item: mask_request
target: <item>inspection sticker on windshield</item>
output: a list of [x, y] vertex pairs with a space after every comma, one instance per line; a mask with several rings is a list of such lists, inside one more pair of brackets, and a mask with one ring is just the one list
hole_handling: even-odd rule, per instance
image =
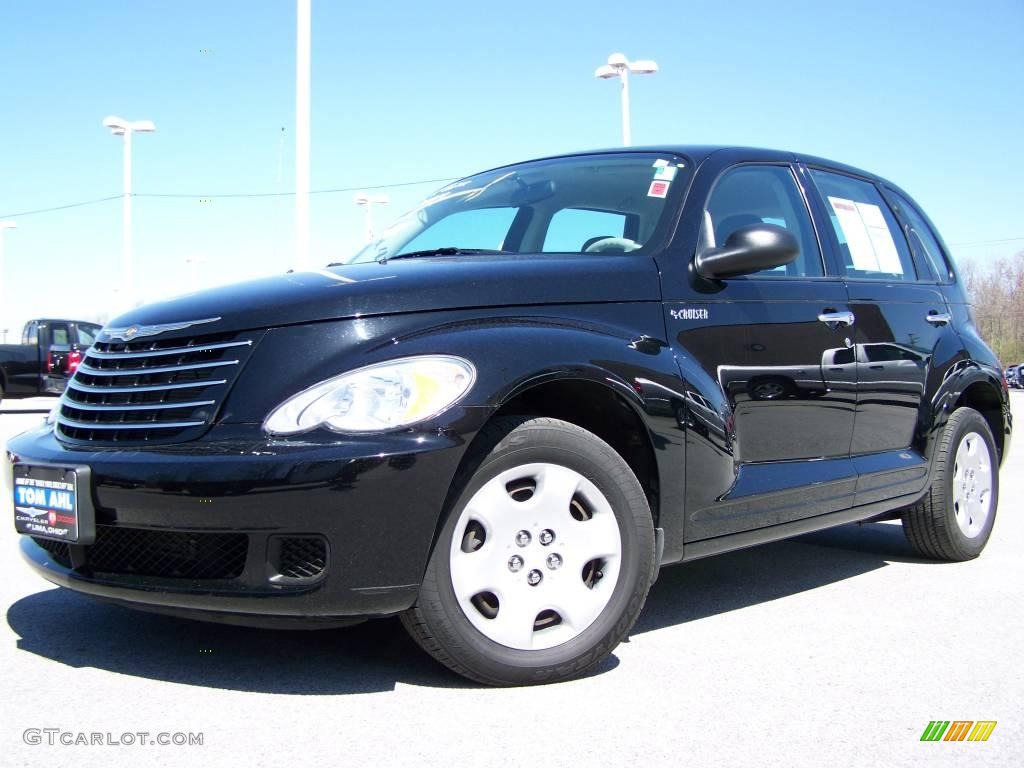
[[670, 181], [661, 180], [657, 180], [652, 181], [647, 194], [649, 197], [662, 198], [666, 198], [669, 190], [670, 185]]
[[654, 176], [655, 179], [662, 179], [671, 182], [675, 177], [678, 169], [674, 166], [664, 165], [666, 166], [658, 166], [655, 171]]
[[654, 161], [653, 167], [658, 168], [664, 167], [669, 165], [670, 161], [666, 159], [660, 158]]

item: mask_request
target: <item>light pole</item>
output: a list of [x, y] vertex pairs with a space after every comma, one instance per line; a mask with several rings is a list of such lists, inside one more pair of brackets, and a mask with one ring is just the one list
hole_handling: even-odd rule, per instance
[[372, 209], [373, 205], [386, 205], [390, 203], [389, 195], [381, 194], [371, 196], [364, 192], [360, 192], [355, 195], [354, 200], [355, 204], [361, 206], [365, 206], [365, 239], [367, 243], [372, 242], [374, 235], [372, 219]]
[[123, 137], [123, 202], [122, 247], [123, 270], [122, 283], [124, 294], [124, 302], [128, 308], [134, 304], [134, 279], [132, 245], [131, 203], [132, 191], [132, 135], [136, 132], [152, 132], [156, 130], [153, 122], [148, 120], [131, 121], [115, 116], [108, 116], [103, 121], [103, 126], [109, 128], [113, 135]]
[[631, 62], [621, 53], [614, 53], [609, 56], [607, 63], [596, 69], [595, 76], [601, 79], [619, 78], [621, 82], [621, 100], [623, 145], [629, 147], [631, 142], [629, 92], [628, 78], [630, 73], [635, 74], [652, 74], [658, 71], [658, 64], [651, 60], [640, 60]]
[[306, 269], [309, 261], [310, 226], [309, 198], [310, 190], [310, 80], [311, 58], [311, 0], [297, 0], [296, 79], [295, 195], [295, 253], [293, 259], [293, 267], [297, 272]]
[[[4, 299], [4, 291], [6, 287], [6, 283], [4, 279], [4, 234], [6, 230], [16, 228], [16, 223], [10, 219], [6, 221], [0, 221], [0, 307], [6, 306]], [[6, 328], [4, 331], [4, 343], [6, 343]]]

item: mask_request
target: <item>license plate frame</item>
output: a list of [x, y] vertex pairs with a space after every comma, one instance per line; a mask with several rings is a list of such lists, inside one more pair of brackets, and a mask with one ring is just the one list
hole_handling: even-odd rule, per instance
[[40, 463], [18, 463], [13, 465], [12, 480], [12, 496], [16, 531], [21, 534], [78, 545], [88, 545], [95, 541], [95, 512], [91, 499], [91, 471], [89, 467], [59, 465]]

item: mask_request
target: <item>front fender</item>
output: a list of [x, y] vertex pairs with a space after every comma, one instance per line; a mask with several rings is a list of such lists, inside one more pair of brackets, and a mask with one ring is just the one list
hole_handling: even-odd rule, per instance
[[[492, 415], [522, 393], [555, 381], [586, 381], [607, 388], [627, 404], [642, 422], [659, 473], [660, 524], [665, 530], [665, 562], [670, 562], [682, 547], [684, 461], [683, 402], [678, 369], [670, 349], [657, 341], [665, 335], [660, 302], [633, 302], [629, 303], [448, 311], [342, 321], [271, 330], [259, 345], [225, 406], [224, 421], [259, 423], [284, 399], [322, 380], [356, 368], [395, 358], [426, 354], [453, 354], [472, 361], [478, 371], [475, 385], [455, 409], [415, 428], [423, 432], [448, 429], [456, 411]], [[476, 433], [459, 435], [467, 448]], [[474, 430], [483, 426], [487, 418], [474, 418]]]

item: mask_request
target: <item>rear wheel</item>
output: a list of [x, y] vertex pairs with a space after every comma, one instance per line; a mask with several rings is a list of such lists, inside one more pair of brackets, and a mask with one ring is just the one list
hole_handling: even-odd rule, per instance
[[996, 447], [989, 425], [978, 412], [970, 408], [958, 408], [949, 418], [937, 448], [932, 484], [927, 495], [917, 504], [905, 510], [902, 519], [907, 538], [917, 552], [927, 557], [951, 561], [963, 561], [978, 557], [992, 532], [998, 499], [998, 467]]
[[751, 397], [756, 400], [774, 400], [781, 399], [790, 395], [793, 391], [793, 385], [786, 379], [775, 377], [769, 377], [756, 380], [750, 386]]
[[567, 422], [546, 418], [498, 420], [483, 436], [482, 460], [463, 487], [435, 546], [416, 605], [403, 615], [403, 623], [422, 647], [453, 670], [476, 681], [494, 685], [518, 685], [553, 682], [581, 675], [606, 658], [631, 628], [642, 607], [654, 575], [654, 538], [651, 514], [638, 480], [620, 456], [597, 436]]

